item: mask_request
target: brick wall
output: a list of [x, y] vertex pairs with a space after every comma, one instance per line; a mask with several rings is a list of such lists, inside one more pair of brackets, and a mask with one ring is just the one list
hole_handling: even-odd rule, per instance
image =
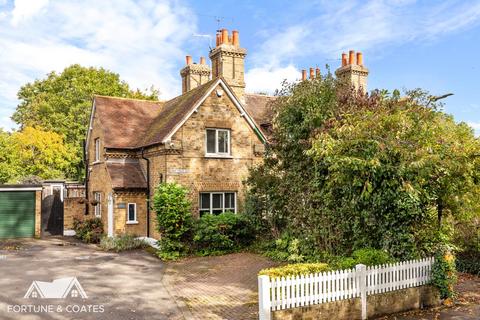
[[64, 233], [70, 231], [68, 230], [73, 230], [73, 222], [74, 218], [82, 220], [86, 217], [85, 214], [86, 198], [64, 198]]
[[42, 192], [41, 190], [37, 190], [36, 192], [35, 190], [35, 227], [34, 236], [36, 237], [40, 237], [41, 235], [41, 216], [42, 196]]

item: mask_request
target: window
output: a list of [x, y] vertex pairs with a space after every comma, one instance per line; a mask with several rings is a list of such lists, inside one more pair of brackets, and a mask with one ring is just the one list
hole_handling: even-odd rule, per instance
[[71, 297], [73, 298], [77, 298], [78, 296], [78, 291], [76, 289], [72, 289], [71, 293]]
[[218, 214], [229, 211], [236, 213], [236, 192], [206, 192], [204, 193], [200, 193], [200, 215], [207, 213], [214, 214]]
[[213, 156], [226, 156], [230, 155], [230, 130], [224, 129], [206, 129], [206, 154]]
[[136, 207], [136, 203], [128, 203], [127, 208], [127, 224], [139, 223], [137, 222]]
[[93, 141], [95, 141], [95, 162], [101, 161], [100, 160], [100, 142], [99, 138], [97, 138]]
[[38, 293], [36, 291], [32, 291], [31, 297], [34, 298], [38, 298]]
[[94, 208], [95, 211], [94, 212], [96, 217], [101, 217], [101, 193], [99, 192], [95, 192], [94, 195], [94, 199], [95, 199], [97, 203]]

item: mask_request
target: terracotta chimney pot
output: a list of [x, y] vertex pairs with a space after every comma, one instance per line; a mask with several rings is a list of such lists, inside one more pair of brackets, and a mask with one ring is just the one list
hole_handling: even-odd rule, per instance
[[314, 68], [310, 68], [309, 72], [310, 70], [310, 79], [314, 79], [315, 75], [314, 74]]
[[349, 64], [351, 65], [355, 64], [355, 52], [354, 50], [350, 50], [349, 53]]
[[189, 55], [187, 55], [186, 58], [186, 64], [188, 65], [192, 64], [192, 57]]
[[307, 78], [307, 73], [305, 69], [303, 69], [302, 72], [302, 81], [305, 81]]
[[216, 38], [216, 46], [218, 47], [221, 43], [221, 34], [218, 32], [217, 31]]
[[316, 78], [319, 79], [321, 77], [320, 68], [317, 67], [316, 70]]
[[357, 64], [358, 65], [362, 66], [363, 64], [363, 54], [361, 52], [357, 52], [356, 56]]
[[239, 32], [237, 30], [233, 30], [232, 32], [233, 44], [234, 46], [239, 47], [240, 43], [239, 45]]
[[223, 44], [227, 44], [229, 43], [228, 34], [228, 30], [226, 29], [222, 29], [222, 39], [221, 43]]
[[200, 57], [200, 63], [201, 65], [205, 65], [206, 64], [206, 60], [205, 57]]
[[342, 53], [342, 67], [347, 65], [347, 55], [346, 53]]

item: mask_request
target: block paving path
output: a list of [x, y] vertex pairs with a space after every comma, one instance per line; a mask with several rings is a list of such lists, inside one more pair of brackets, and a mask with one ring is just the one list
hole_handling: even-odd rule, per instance
[[177, 299], [183, 301], [188, 309], [184, 314], [191, 313], [185, 318], [198, 319], [224, 319], [241, 320], [258, 319], [257, 274], [261, 269], [278, 265], [263, 256], [250, 253], [236, 253], [222, 256], [210, 257], [195, 257], [172, 263], [168, 263], [164, 276], [164, 282], [169, 288], [170, 293]]

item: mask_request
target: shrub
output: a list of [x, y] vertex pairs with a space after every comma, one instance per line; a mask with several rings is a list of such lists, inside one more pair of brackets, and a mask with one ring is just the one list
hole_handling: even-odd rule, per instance
[[80, 239], [82, 242], [89, 243], [96, 243], [100, 242], [100, 240], [103, 234], [103, 224], [100, 218], [96, 218], [81, 220], [74, 217], [73, 226], [74, 230], [76, 234], [76, 238]]
[[116, 237], [103, 237], [100, 241], [100, 247], [105, 250], [119, 252], [129, 250], [144, 248], [147, 246], [146, 242], [141, 239], [137, 239], [135, 236], [124, 234]]
[[293, 276], [330, 271], [331, 269], [329, 265], [325, 263], [300, 263], [296, 264], [291, 264], [279, 267], [264, 269], [259, 272], [259, 275], [267, 275], [273, 278], [280, 277]]
[[300, 241], [298, 238], [294, 238], [287, 234], [283, 234], [281, 238], [275, 240], [275, 241], [268, 243], [266, 247], [264, 252], [265, 256], [277, 261], [287, 261], [292, 263], [296, 263], [305, 262], [306, 258], [302, 253], [301, 255]]
[[468, 251], [466, 252], [462, 252], [457, 255], [456, 260], [456, 266], [458, 271], [480, 276], [480, 252], [476, 251]]
[[455, 258], [448, 250], [443, 249], [438, 251], [435, 255], [435, 259], [432, 270], [432, 284], [438, 288], [442, 299], [450, 299], [454, 297], [454, 285], [457, 279], [456, 277]]
[[254, 231], [249, 219], [245, 216], [240, 214], [236, 214], [229, 212], [228, 212], [217, 215], [205, 215], [200, 218], [196, 224], [195, 229], [195, 234], [193, 240], [196, 247], [201, 254], [223, 253], [239, 249], [248, 245], [254, 240]]
[[161, 240], [159, 240], [160, 251], [166, 253], [165, 257], [172, 256], [179, 256], [186, 253], [188, 247], [184, 244], [190, 240], [190, 232], [192, 227], [191, 204], [187, 196], [188, 190], [179, 184], [173, 183], [161, 183], [156, 190], [153, 199], [153, 207], [157, 215], [157, 222], [158, 230], [161, 235]]

